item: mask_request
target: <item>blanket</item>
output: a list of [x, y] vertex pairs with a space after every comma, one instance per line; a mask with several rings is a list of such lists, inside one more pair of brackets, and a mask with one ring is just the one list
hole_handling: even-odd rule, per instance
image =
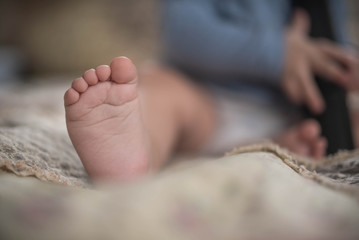
[[0, 97], [0, 239], [269, 239], [359, 239], [359, 151], [343, 152], [320, 161], [315, 161], [298, 156], [272, 143], [264, 143], [238, 148], [219, 159], [210, 158], [194, 161], [186, 161], [130, 184], [114, 185], [92, 185], [69, 139], [65, 128], [62, 95], [65, 89], [63, 85], [51, 86], [44, 84], [30, 88], [2, 90]]

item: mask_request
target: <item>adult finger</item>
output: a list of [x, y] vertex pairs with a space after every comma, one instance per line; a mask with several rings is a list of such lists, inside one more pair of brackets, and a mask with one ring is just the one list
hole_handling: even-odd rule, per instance
[[324, 39], [321, 39], [317, 41], [317, 47], [325, 54], [331, 57], [337, 61], [338, 61], [346, 67], [354, 66], [357, 61], [355, 57], [355, 56], [348, 51], [336, 44], [328, 40]]
[[322, 113], [325, 107], [325, 104], [321, 94], [314, 80], [310, 69], [308, 65], [303, 63], [299, 65], [298, 66], [298, 82], [300, 83], [302, 91], [303, 91], [304, 101], [307, 106], [313, 113], [318, 114]]
[[322, 55], [316, 59], [314, 65], [314, 71], [319, 75], [344, 87], [348, 84], [349, 84], [350, 78], [350, 72], [347, 71], [341, 66], [336, 62], [329, 58], [325, 56]]
[[303, 9], [299, 8], [294, 11], [294, 12], [291, 25], [294, 30], [304, 35], [307, 35], [309, 31], [310, 27], [310, 19], [308, 13]]
[[298, 84], [298, 80], [294, 78], [296, 77], [294, 76], [287, 76], [283, 83], [283, 89], [285, 94], [289, 100], [293, 103], [297, 105], [299, 105], [304, 102], [303, 101], [302, 91], [300, 90], [301, 86]]

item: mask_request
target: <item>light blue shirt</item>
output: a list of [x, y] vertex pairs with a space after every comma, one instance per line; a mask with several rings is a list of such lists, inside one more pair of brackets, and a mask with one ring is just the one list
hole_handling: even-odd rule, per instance
[[[165, 49], [165, 59], [197, 80], [222, 85], [239, 90], [259, 91], [263, 93], [277, 87], [283, 71], [285, 51], [284, 32], [290, 20], [290, 1], [286, 0], [162, 0], [162, 30]], [[344, 11], [343, 0], [330, 0], [329, 7], [333, 22], [333, 27], [337, 40], [342, 43], [346, 42]]]

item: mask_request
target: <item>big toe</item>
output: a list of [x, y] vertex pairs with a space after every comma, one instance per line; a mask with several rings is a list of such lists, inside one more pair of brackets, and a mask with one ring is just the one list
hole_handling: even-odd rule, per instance
[[136, 83], [137, 75], [136, 68], [130, 59], [129, 59], [125, 57], [118, 57], [114, 59], [113, 59], [110, 66], [111, 70], [111, 80], [117, 83], [123, 84], [128, 83]]

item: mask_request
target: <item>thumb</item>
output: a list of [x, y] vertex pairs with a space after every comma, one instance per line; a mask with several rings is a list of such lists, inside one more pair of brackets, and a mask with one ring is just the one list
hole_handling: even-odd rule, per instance
[[304, 35], [307, 35], [310, 29], [310, 19], [308, 13], [303, 9], [302, 9], [299, 8], [294, 11], [292, 20], [292, 24], [293, 29], [300, 33]]

